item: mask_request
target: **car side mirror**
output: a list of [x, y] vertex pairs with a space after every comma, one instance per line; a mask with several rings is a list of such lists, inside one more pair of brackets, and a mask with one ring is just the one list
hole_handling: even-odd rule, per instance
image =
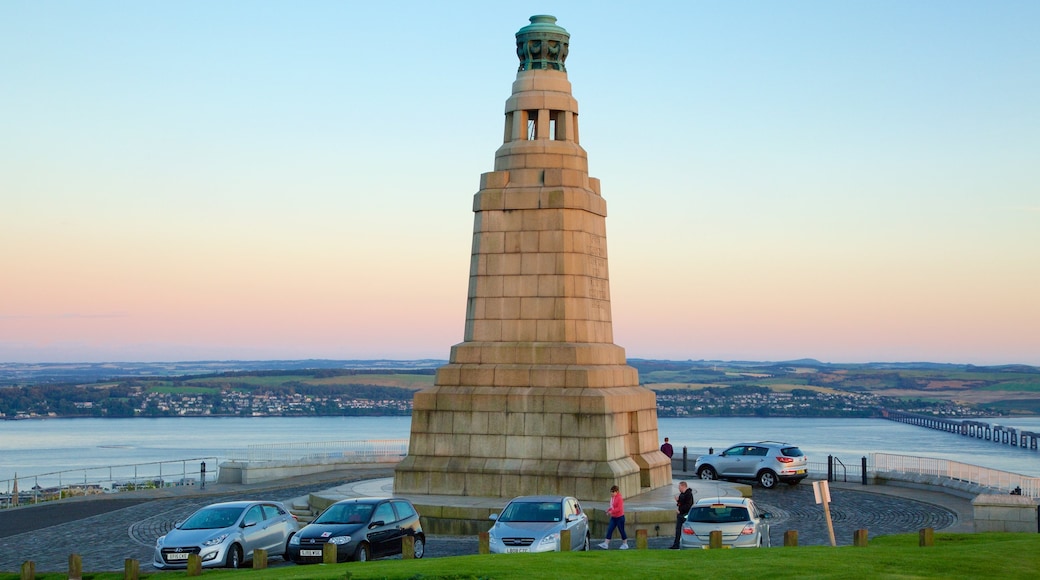
[[580, 515], [573, 514], [566, 516], [566, 522], [570, 523], [578, 520], [582, 518], [581, 517]]
[[385, 522], [381, 520], [377, 520], [368, 525], [368, 529], [371, 529], [385, 525]]
[[258, 522], [244, 522], [241, 526], [242, 528], [246, 528], [256, 526]]
[[763, 512], [758, 515], [762, 519], [772, 519], [773, 515], [769, 512]]
[[499, 514], [495, 513], [494, 513], [489, 516], [489, 520], [493, 521], [497, 521], [499, 517]]

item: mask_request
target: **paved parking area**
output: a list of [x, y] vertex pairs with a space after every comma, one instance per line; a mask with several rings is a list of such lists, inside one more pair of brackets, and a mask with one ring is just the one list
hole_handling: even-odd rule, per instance
[[[199, 492], [157, 497], [161, 492], [131, 497], [127, 494], [89, 500], [19, 508], [0, 512], [0, 570], [17, 571], [25, 560], [35, 560], [37, 571], [67, 571], [69, 553], [80, 553], [86, 571], [122, 570], [125, 558], [140, 560], [142, 570], [150, 570], [155, 539], [197, 508], [214, 502], [253, 497], [289, 502], [294, 498], [348, 481], [389, 476], [389, 471], [370, 470], [362, 473], [340, 473], [335, 480], [317, 478], [280, 487], [212, 485], [204, 494]], [[924, 527], [953, 531], [964, 531], [965, 505], [970, 506], [970, 501], [935, 492], [883, 488], [888, 486], [837, 486], [831, 485], [831, 513], [838, 545], [851, 545], [854, 531], [867, 528], [870, 536], [915, 532]], [[794, 487], [784, 485], [772, 490], [754, 487], [753, 497], [760, 506], [773, 514], [770, 536], [772, 546], [782, 546], [785, 530], [798, 530], [800, 546], [830, 544], [822, 507], [815, 504], [811, 486], [804, 483]], [[478, 553], [477, 537], [440, 536], [427, 538], [427, 557], [443, 557]], [[672, 540], [666, 537], [649, 539], [650, 549], [666, 549]], [[272, 565], [290, 565], [273, 558]]]

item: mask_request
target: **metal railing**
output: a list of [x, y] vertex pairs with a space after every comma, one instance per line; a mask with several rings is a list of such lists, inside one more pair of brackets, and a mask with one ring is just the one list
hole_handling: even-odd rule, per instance
[[1040, 497], [1040, 478], [1034, 477], [943, 459], [880, 453], [869, 453], [872, 472], [892, 472], [916, 474], [944, 478], [990, 488], [1007, 493], [1015, 492], [1022, 495], [1035, 498]]
[[[71, 469], [19, 477], [0, 481], [0, 507], [9, 507], [15, 503], [15, 494], [17, 490], [17, 503], [35, 503], [72, 496], [108, 493], [133, 489], [165, 487], [183, 485], [202, 485], [204, 473], [207, 480], [216, 481], [219, 459], [214, 456], [165, 461]], [[206, 472], [202, 471], [204, 462], [210, 467]]]
[[382, 440], [348, 441], [328, 441], [249, 445], [244, 454], [238, 450], [228, 457], [233, 461], [254, 462], [263, 462], [276, 461], [305, 463], [311, 461], [343, 461], [361, 463], [388, 461], [399, 459], [407, 455], [409, 439], [384, 439]]

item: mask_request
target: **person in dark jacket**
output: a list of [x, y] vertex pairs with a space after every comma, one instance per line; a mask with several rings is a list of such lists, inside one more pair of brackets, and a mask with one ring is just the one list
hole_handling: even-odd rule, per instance
[[666, 455], [670, 460], [674, 454], [673, 447], [670, 443], [668, 437], [665, 437], [663, 445], [660, 447], [660, 451]]
[[689, 488], [687, 482], [681, 481], [678, 487], [680, 492], [676, 497], [677, 509], [675, 535], [673, 544], [669, 549], [679, 549], [683, 523], [694, 502], [693, 490]]

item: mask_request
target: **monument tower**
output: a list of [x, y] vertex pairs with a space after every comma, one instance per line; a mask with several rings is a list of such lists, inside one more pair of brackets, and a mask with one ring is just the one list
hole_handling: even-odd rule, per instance
[[505, 108], [504, 144], [496, 151], [494, 171], [482, 175], [472, 208], [475, 214], [464, 342], [451, 347], [449, 363], [438, 369], [434, 386], [415, 394], [408, 456], [396, 467], [395, 493], [502, 497], [529, 494], [564, 494], [586, 499], [605, 499], [616, 483], [625, 497], [671, 484], [671, 462], [659, 451], [655, 394], [639, 385], [637, 370], [627, 365], [624, 350], [613, 343], [606, 247], [606, 206], [598, 179], [589, 177], [587, 155], [579, 143], [578, 110], [565, 69], [570, 37], [553, 16], [537, 15], [515, 34], [520, 66]]

